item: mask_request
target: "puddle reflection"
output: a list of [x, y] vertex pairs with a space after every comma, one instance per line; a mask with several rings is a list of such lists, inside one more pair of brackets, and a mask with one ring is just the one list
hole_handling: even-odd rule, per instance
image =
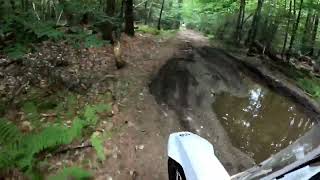
[[239, 97], [233, 96], [227, 93], [223, 93], [217, 96], [215, 101], [213, 104], [213, 109], [228, 133], [231, 140], [234, 145], [253, 157], [257, 163], [261, 162], [270, 156], [291, 144], [300, 137], [314, 125], [308, 117], [303, 113], [302, 109], [286, 98], [275, 93], [266, 88], [255, 83], [248, 79], [245, 79], [248, 85], [249, 89], [246, 97]]

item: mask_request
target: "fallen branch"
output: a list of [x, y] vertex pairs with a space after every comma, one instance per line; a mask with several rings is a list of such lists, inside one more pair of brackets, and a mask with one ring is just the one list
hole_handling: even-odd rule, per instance
[[88, 148], [92, 147], [92, 145], [90, 141], [88, 140], [87, 140], [80, 145], [68, 145], [58, 149], [58, 150], [53, 153], [53, 155], [55, 155], [65, 153], [69, 151], [73, 151], [75, 150]]
[[0, 59], [0, 67], [4, 67], [5, 68], [11, 65], [12, 64], [18, 63], [17, 64], [22, 62], [15, 60], [10, 59], [12, 60], [6, 59]]

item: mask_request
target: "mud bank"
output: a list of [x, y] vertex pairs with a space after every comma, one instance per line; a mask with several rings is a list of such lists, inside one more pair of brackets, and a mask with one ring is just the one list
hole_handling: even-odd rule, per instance
[[228, 53], [224, 49], [219, 49], [220, 52], [233, 59], [238, 63], [240, 63], [245, 69], [247, 73], [248, 71], [251, 75], [255, 76], [268, 86], [276, 91], [281, 94], [288, 97], [297, 103], [300, 104], [312, 112], [316, 116], [320, 114], [320, 104], [309, 96], [301, 89], [295, 85], [293, 85], [287, 77], [280, 72], [275, 69], [270, 69], [266, 67], [261, 61], [254, 58], [247, 57], [245, 58], [239, 58], [232, 54]]

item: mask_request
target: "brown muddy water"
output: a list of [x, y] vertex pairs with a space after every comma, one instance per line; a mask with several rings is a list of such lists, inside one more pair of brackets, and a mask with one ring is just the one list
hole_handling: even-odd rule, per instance
[[303, 108], [291, 101], [286, 97], [282, 96], [267, 88], [253, 81], [247, 77], [244, 77], [244, 81], [247, 85], [248, 89], [245, 95], [240, 96], [234, 96], [228, 93], [222, 93], [216, 97], [215, 101], [212, 106], [213, 110], [224, 127], [228, 134], [233, 145], [252, 157], [257, 164], [283, 149], [305, 134], [314, 124], [311, 119], [304, 112]]

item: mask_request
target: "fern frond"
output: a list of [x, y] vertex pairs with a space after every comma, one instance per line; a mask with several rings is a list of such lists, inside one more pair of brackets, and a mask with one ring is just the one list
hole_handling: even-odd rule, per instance
[[[0, 157], [0, 170], [8, 168], [15, 167], [25, 172], [29, 172], [32, 171], [35, 160], [35, 156], [40, 153], [44, 151], [49, 149], [56, 148], [61, 145], [69, 144], [75, 139], [81, 136], [83, 129], [88, 126], [96, 125], [98, 119], [97, 112], [102, 112], [102, 111], [110, 109], [110, 105], [102, 105], [98, 106], [86, 106], [83, 116], [80, 118], [75, 118], [71, 127], [71, 129], [61, 125], [47, 127], [40, 132], [36, 134], [31, 134], [23, 136], [17, 128], [12, 124], [7, 121], [3, 120], [0, 121], [0, 140], [1, 144]], [[103, 140], [99, 137], [92, 136], [91, 140], [93, 145], [97, 152], [99, 158], [102, 160], [105, 159], [103, 149]]]
[[11, 152], [3, 151], [1, 152], [0, 153], [0, 170], [3, 170], [8, 169], [14, 166], [14, 163], [11, 162], [13, 162], [11, 158], [11, 155], [9, 153]]
[[84, 120], [86, 125], [88, 126], [89, 125], [95, 125], [97, 123], [98, 119], [98, 117], [97, 117], [95, 108], [92, 106], [86, 106], [84, 111], [83, 120]]
[[92, 135], [90, 140], [92, 145], [96, 152], [98, 157], [101, 161], [104, 161], [106, 159], [105, 156], [104, 152], [103, 139], [102, 140], [101, 136], [94, 134]]
[[4, 119], [0, 119], [0, 145], [4, 145], [10, 142], [12, 142], [20, 138], [21, 136], [21, 132], [19, 130], [15, 125]]

